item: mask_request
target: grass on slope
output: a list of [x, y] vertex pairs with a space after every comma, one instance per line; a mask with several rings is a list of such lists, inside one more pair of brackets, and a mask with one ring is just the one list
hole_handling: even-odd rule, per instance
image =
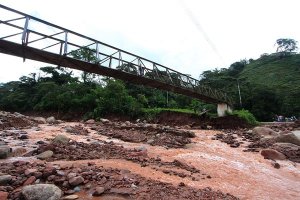
[[266, 86], [276, 91], [281, 93], [290, 92], [295, 92], [300, 90], [300, 54], [295, 55], [291, 55], [286, 57], [281, 58], [275, 55], [270, 55], [266, 57], [261, 58], [247, 65], [241, 74], [241, 77], [247, 77], [248, 82]]

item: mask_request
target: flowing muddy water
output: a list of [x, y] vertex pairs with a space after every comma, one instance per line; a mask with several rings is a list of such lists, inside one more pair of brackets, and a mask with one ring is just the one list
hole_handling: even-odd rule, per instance
[[[125, 142], [120, 140], [97, 134], [97, 132], [89, 129], [88, 135], [77, 135], [71, 134], [65, 131], [66, 126], [82, 125], [82, 123], [64, 123], [57, 125], [39, 125], [39, 129], [25, 129], [28, 133], [29, 139], [24, 144], [12, 139], [7, 140], [13, 145], [18, 146], [27, 146], [34, 149], [36, 141], [51, 139], [58, 134], [64, 134], [73, 140], [80, 142], [88, 143], [101, 140], [107, 141], [111, 141], [126, 148], [137, 148], [141, 147], [146, 148], [149, 157], [159, 157], [164, 161], [171, 161], [175, 159], [182, 161], [199, 169], [202, 173], [209, 174], [208, 178], [197, 180], [170, 175], [154, 169], [149, 166], [143, 167], [136, 163], [122, 159], [97, 159], [93, 160], [96, 165], [120, 169], [126, 169], [147, 178], [177, 185], [182, 182], [188, 186], [199, 188], [210, 187], [214, 190], [220, 190], [225, 193], [229, 193], [241, 199], [300, 199], [300, 165], [286, 160], [278, 162], [282, 168], [276, 170], [271, 164], [271, 160], [265, 160], [259, 153], [247, 152], [243, 152], [243, 148], [231, 148], [228, 145], [217, 140], [211, 140], [211, 137], [219, 131], [205, 130], [194, 130], [196, 137], [192, 139], [192, 143], [183, 148], [174, 149], [157, 146], [153, 146], [146, 144]], [[113, 199], [124, 199], [123, 197], [115, 196], [92, 197], [91, 194], [81, 191], [78, 195], [83, 199], [102, 199], [106, 200]], [[79, 161], [54, 161], [53, 164], [68, 165], [78, 165], [87, 163], [91, 160], [81, 160]], [[14, 160], [19, 158], [9, 158]]]

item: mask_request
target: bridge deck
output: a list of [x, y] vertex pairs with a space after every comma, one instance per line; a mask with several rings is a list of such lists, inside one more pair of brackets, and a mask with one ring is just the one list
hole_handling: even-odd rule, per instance
[[[8, 14], [0, 17], [0, 26], [6, 26], [5, 29], [1, 27], [0, 40], [0, 53], [2, 53], [52, 64], [93, 73], [112, 77], [126, 81], [169, 91], [185, 95], [210, 103], [224, 103], [232, 105], [232, 101], [225, 93], [201, 84], [199, 80], [195, 79], [188, 75], [182, 73], [142, 57], [75, 32], [13, 9], [0, 4], [0, 9]], [[83, 57], [77, 57], [73, 54], [81, 52], [88, 56], [89, 60]], [[8, 16], [14, 18], [5, 19]], [[20, 27], [20, 23], [24, 25]]]
[[6, 54], [20, 57], [47, 63], [66, 67], [70, 68], [84, 71], [101, 75], [108, 76], [127, 81], [137, 84], [140, 84], [177, 93], [185, 95], [208, 102], [213, 103], [219, 103], [220, 101], [200, 94], [184, 88], [178, 87], [171, 85], [158, 81], [141, 76], [132, 74], [115, 69], [105, 67], [71, 58], [48, 52], [37, 49], [30, 47], [21, 45], [10, 41], [0, 40], [0, 52]]

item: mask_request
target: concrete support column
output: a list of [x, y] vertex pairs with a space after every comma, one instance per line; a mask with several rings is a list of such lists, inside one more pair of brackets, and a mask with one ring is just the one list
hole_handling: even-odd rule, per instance
[[222, 103], [218, 104], [217, 108], [217, 112], [219, 117], [222, 117], [226, 115], [226, 111], [228, 112], [232, 112], [232, 110], [229, 105], [228, 105], [225, 103]]

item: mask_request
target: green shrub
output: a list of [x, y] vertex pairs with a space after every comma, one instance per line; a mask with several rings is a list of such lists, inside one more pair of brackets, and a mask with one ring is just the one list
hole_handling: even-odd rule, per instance
[[240, 118], [245, 120], [245, 121], [251, 125], [257, 125], [258, 123], [254, 115], [247, 110], [241, 109], [243, 110], [236, 110], [232, 112], [232, 115], [236, 115]]

